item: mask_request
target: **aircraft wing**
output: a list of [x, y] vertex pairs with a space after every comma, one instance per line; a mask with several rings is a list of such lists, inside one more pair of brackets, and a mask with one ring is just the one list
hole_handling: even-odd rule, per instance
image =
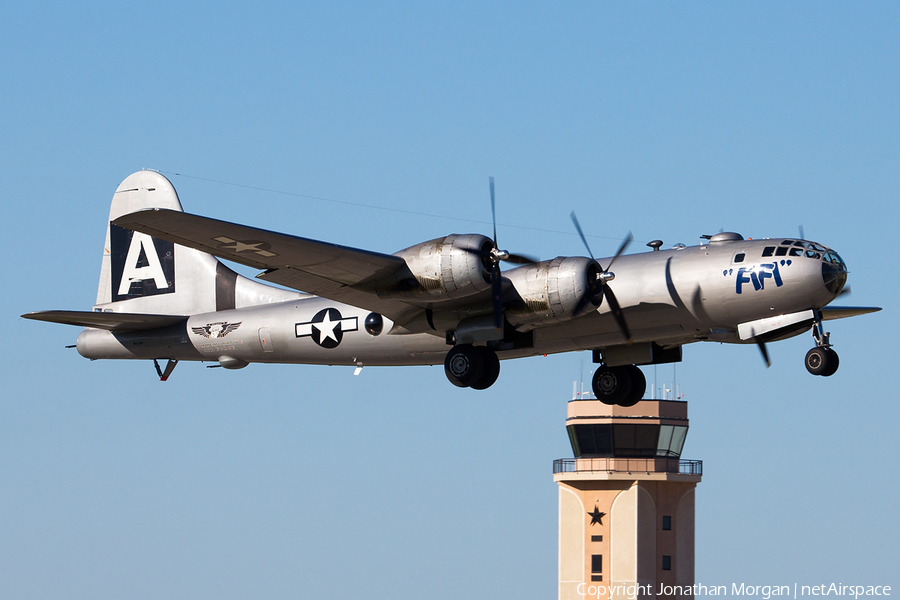
[[867, 314], [883, 310], [879, 307], [833, 307], [830, 306], [820, 309], [823, 320], [831, 320]]
[[400, 300], [380, 296], [377, 292], [391, 290], [415, 278], [401, 257], [347, 247], [209, 218], [173, 210], [154, 208], [128, 214], [114, 220], [112, 224], [208, 253], [218, 257], [265, 271], [258, 278], [298, 290], [378, 312], [398, 323], [423, 309]]
[[20, 316], [28, 319], [108, 330], [114, 332], [120, 332], [153, 329], [177, 324], [187, 320], [188, 316], [106, 312], [88, 311], [67, 311], [55, 310], [28, 313]]

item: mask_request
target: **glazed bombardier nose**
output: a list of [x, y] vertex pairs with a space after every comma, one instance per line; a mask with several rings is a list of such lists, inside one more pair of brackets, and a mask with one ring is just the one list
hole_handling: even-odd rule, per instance
[[828, 251], [823, 255], [822, 270], [822, 276], [825, 286], [828, 291], [836, 296], [841, 292], [845, 285], [847, 280], [847, 272], [846, 265], [839, 255], [833, 251]]

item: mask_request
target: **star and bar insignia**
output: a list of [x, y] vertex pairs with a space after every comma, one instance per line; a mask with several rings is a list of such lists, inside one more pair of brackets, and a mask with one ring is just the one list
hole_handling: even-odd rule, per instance
[[245, 240], [241, 241], [232, 239], [228, 237], [222, 236], [213, 239], [221, 244], [217, 248], [223, 250], [229, 250], [237, 253], [248, 252], [248, 251], [267, 258], [277, 256], [277, 254], [269, 251], [272, 245], [267, 242], [252, 240]]
[[352, 317], [344, 318], [336, 308], [327, 308], [320, 311], [308, 322], [295, 324], [295, 334], [297, 338], [310, 336], [316, 344], [326, 349], [335, 348], [340, 344], [344, 332], [358, 331], [358, 317]]

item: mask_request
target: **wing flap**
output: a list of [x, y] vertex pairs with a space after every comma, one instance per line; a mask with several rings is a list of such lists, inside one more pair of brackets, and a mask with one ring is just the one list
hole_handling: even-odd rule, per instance
[[823, 320], [832, 320], [867, 314], [883, 310], [879, 307], [829, 307], [831, 306], [820, 309]]
[[154, 329], [178, 324], [187, 320], [188, 316], [106, 312], [86, 311], [40, 311], [20, 315], [24, 318], [55, 323], [102, 329], [114, 332], [121, 332]]
[[337, 282], [295, 268], [283, 268], [281, 269], [269, 270], [257, 276], [258, 279], [299, 290], [310, 291], [322, 297], [331, 299], [355, 306], [368, 309], [386, 316], [396, 323], [401, 325], [407, 322], [415, 315], [424, 311], [420, 307], [394, 299], [381, 297], [369, 290], [343, 285]]

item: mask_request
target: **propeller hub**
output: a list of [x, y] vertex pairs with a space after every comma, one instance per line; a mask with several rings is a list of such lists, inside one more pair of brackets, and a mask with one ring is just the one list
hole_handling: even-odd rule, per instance
[[615, 274], [609, 271], [604, 271], [599, 273], [597, 277], [603, 284], [607, 284], [615, 279]]
[[510, 257], [510, 253], [508, 251], [495, 248], [491, 250], [492, 258], [496, 261], [502, 261], [506, 260]]

